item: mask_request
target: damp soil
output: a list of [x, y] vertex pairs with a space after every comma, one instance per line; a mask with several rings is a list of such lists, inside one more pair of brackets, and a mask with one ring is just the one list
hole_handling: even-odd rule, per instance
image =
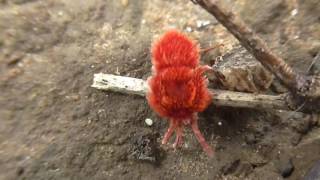
[[[101, 72], [146, 79], [151, 73], [150, 48], [152, 41], [168, 29], [176, 28], [186, 33], [198, 41], [202, 47], [223, 43], [225, 47], [201, 58], [203, 63], [227, 53], [237, 46], [238, 42], [212, 17], [203, 10], [186, 0], [165, 1], [161, 0], [67, 0], [0, 0], [0, 180], [19, 179], [31, 180], [40, 179], [211, 179], [302, 179], [305, 175], [320, 158], [320, 141], [319, 116], [273, 110], [258, 109], [254, 110], [211, 106], [204, 112], [200, 114], [200, 127], [209, 144], [216, 149], [214, 157], [210, 158], [204, 153], [190, 130], [186, 130], [185, 145], [180, 149], [175, 151], [168, 146], [160, 146], [161, 139], [167, 128], [167, 122], [152, 111], [144, 98], [119, 93], [107, 92], [91, 88], [93, 74]], [[313, 59], [320, 50], [320, 2], [316, 0], [303, 1], [283, 0], [226, 0], [225, 4], [234, 10], [264, 39], [272, 49], [298, 70], [306, 73]], [[275, 82], [272, 87], [264, 93], [278, 93], [286, 91]], [[146, 117], [153, 120], [153, 126], [148, 126], [145, 122]]]

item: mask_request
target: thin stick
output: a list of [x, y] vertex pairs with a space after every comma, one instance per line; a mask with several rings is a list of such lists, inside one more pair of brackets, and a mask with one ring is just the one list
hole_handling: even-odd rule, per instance
[[[250, 108], [267, 109], [288, 110], [292, 110], [288, 104], [286, 100], [286, 95], [276, 95], [278, 96], [268, 95], [256, 94], [237, 92], [223, 90], [219, 90], [209, 89], [212, 93], [213, 100], [213, 104], [217, 106], [226, 106], [237, 107]], [[118, 76], [109, 74], [104, 74], [100, 73], [98, 74], [94, 74], [94, 78], [93, 82], [92, 87], [103, 90], [118, 92], [126, 94], [130, 94], [142, 96], [146, 96], [145, 95], [148, 89], [147, 83], [143, 80], [129, 77]]]
[[264, 41], [259, 37], [237, 16], [232, 12], [222, 7], [217, 0], [191, 0], [193, 3], [198, 4], [212, 15], [235, 36], [248, 51], [269, 70], [275, 74], [293, 93], [298, 95], [304, 99], [310, 98], [311, 99], [318, 99], [320, 96], [320, 76], [306, 76], [295, 71], [281, 58], [275, 54], [269, 49]]

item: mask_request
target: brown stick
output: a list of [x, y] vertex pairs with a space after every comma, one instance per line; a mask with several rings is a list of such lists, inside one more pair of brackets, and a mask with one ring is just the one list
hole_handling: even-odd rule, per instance
[[219, 4], [217, 0], [190, 0], [199, 5], [206, 10], [211, 14], [234, 35], [249, 52], [269, 70], [275, 74], [293, 93], [298, 95], [304, 98], [316, 99], [320, 97], [320, 80], [319, 76], [311, 77], [306, 76], [298, 73], [291, 68], [284, 60], [273, 53], [271, 51], [267, 46], [265, 42], [252, 31], [242, 20], [229, 10], [225, 9]]

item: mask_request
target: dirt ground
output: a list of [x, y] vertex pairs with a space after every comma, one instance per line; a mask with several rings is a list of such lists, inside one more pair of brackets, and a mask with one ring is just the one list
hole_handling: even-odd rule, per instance
[[[185, 147], [176, 151], [160, 144], [161, 139], [167, 128], [167, 122], [158, 117], [149, 107], [144, 98], [116, 93], [102, 91], [91, 88], [93, 74], [101, 72], [146, 79], [151, 74], [150, 47], [152, 41], [168, 29], [177, 28], [199, 41], [202, 48], [222, 42], [225, 46], [218, 51], [202, 59], [213, 58], [218, 54], [223, 55], [233, 49], [238, 43], [216, 20], [199, 7], [186, 0], [43, 0], [0, 0], [0, 180], [23, 179], [29, 180], [42, 179], [205, 179], [259, 179], [263, 180], [280, 179], [302, 179], [313, 165], [320, 160], [320, 121], [318, 116], [261, 109], [257, 110], [226, 108], [212, 106], [205, 112], [200, 114], [200, 127], [209, 143], [216, 149], [215, 157], [210, 159], [202, 150], [192, 133], [187, 129]], [[320, 0], [225, 0], [225, 4], [234, 10], [257, 32], [265, 39], [270, 47], [288, 62], [300, 71], [306, 72], [313, 59], [320, 50]], [[273, 85], [267, 92], [276, 93], [286, 91]], [[145, 118], [151, 118], [154, 124], [150, 127], [145, 124]]]

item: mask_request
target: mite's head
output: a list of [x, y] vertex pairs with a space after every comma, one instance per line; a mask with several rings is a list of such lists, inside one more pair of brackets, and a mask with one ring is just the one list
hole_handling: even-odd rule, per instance
[[191, 68], [196, 68], [199, 62], [199, 48], [197, 44], [183, 34], [175, 30], [172, 30], [167, 32], [157, 41], [153, 44], [152, 53], [152, 62], [154, 66], [154, 71], [161, 71], [166, 68], [170, 67], [179, 66], [177, 67], [185, 66]]

